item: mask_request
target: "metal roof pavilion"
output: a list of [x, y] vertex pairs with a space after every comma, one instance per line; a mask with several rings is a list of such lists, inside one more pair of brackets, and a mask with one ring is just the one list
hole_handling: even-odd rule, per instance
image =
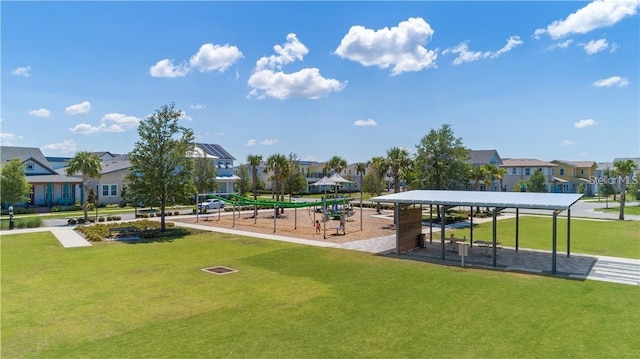
[[[519, 216], [518, 209], [522, 208], [531, 209], [553, 210], [552, 219], [552, 273], [556, 274], [557, 232], [557, 216], [559, 212], [567, 210], [567, 257], [570, 257], [570, 216], [571, 206], [577, 202], [582, 196], [581, 194], [555, 193], [507, 192], [467, 191], [433, 190], [414, 190], [370, 198], [371, 202], [394, 203], [394, 218], [399, 218], [402, 205], [417, 205], [442, 206], [440, 215], [441, 221], [441, 237], [442, 259], [445, 260], [445, 236], [444, 238], [446, 209], [458, 206], [466, 206], [471, 207], [470, 241], [473, 246], [473, 207], [492, 207], [493, 221], [492, 219], [493, 266], [496, 267], [497, 227], [496, 221], [498, 212], [506, 208], [516, 208], [515, 239], [515, 250], [518, 251], [519, 243]], [[400, 237], [399, 232], [399, 225], [396, 225], [396, 254], [399, 254]], [[430, 238], [432, 238], [432, 233], [430, 228]]]
[[428, 190], [412, 190], [371, 198], [371, 201], [385, 203], [412, 204], [424, 204], [454, 206], [475, 206], [488, 207], [511, 208], [545, 209], [550, 210], [567, 210], [583, 196], [580, 194], [558, 193], [507, 192], [470, 191]]

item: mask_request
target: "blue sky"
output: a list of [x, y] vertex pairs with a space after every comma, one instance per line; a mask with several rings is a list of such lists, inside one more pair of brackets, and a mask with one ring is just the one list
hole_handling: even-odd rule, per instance
[[138, 139], [137, 122], [171, 101], [184, 113], [182, 124], [194, 130], [197, 142], [221, 144], [242, 164], [248, 154], [296, 153], [300, 159], [324, 161], [337, 154], [352, 163], [383, 155], [390, 147], [414, 148], [431, 129], [449, 123], [466, 146], [473, 149], [497, 149], [501, 157], [609, 161], [616, 157], [640, 157], [640, 73], [638, 0], [579, 2], [197, 2], [61, 2], [1, 2], [1, 145], [40, 147], [46, 156], [71, 156], [79, 150], [129, 153]]

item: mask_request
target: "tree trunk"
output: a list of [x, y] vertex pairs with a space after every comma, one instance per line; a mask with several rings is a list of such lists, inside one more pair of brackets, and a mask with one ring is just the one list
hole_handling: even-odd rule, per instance
[[624, 220], [624, 209], [626, 198], [626, 183], [623, 182], [622, 186], [621, 184], [620, 201], [620, 205], [619, 220]]

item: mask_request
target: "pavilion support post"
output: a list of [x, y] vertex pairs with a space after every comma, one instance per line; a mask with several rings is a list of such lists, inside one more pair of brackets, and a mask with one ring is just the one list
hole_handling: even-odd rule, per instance
[[496, 259], [497, 251], [496, 247], [497, 241], [497, 208], [493, 208], [492, 229], [493, 251], [492, 260], [493, 264], [492, 262], [493, 267], [497, 267], [497, 257]]
[[273, 233], [276, 233], [276, 221], [278, 213], [278, 210], [277, 205], [274, 204], [274, 222]]
[[429, 205], [430, 217], [430, 226], [429, 226], [430, 242], [428, 243], [432, 244], [433, 234], [433, 205], [431, 204]]
[[473, 206], [471, 206], [470, 209], [470, 246], [473, 247]]
[[298, 230], [297, 229], [297, 207], [294, 207], [294, 229]]
[[516, 213], [515, 232], [515, 251], [518, 252], [519, 246], [519, 208], [516, 208]]
[[233, 204], [232, 207], [232, 228], [235, 227], [235, 204]]
[[442, 205], [441, 208], [440, 217], [441, 215], [441, 232], [440, 230], [441, 236], [441, 248], [442, 258], [444, 261], [445, 257], [445, 235], [446, 215], [446, 206]]
[[554, 210], [553, 214], [552, 229], [552, 274], [556, 274], [556, 262], [557, 240], [557, 218], [558, 212]]
[[570, 227], [571, 220], [571, 216], [570, 207], [567, 211], [567, 255], [568, 259], [570, 256], [570, 233], [571, 225]]
[[396, 255], [400, 255], [399, 247], [400, 249], [400, 225], [399, 221], [400, 213], [400, 206], [397, 202], [394, 205], [394, 221], [395, 225], [396, 245]]

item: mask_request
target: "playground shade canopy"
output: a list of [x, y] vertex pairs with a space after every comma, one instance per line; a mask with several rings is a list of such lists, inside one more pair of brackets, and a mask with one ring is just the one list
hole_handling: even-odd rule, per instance
[[487, 207], [510, 208], [544, 209], [549, 210], [567, 210], [583, 196], [581, 194], [565, 193], [543, 193], [521, 192], [502, 192], [468, 191], [430, 190], [413, 190], [370, 198], [374, 202], [401, 204], [420, 204], [454, 206], [478, 206]]

